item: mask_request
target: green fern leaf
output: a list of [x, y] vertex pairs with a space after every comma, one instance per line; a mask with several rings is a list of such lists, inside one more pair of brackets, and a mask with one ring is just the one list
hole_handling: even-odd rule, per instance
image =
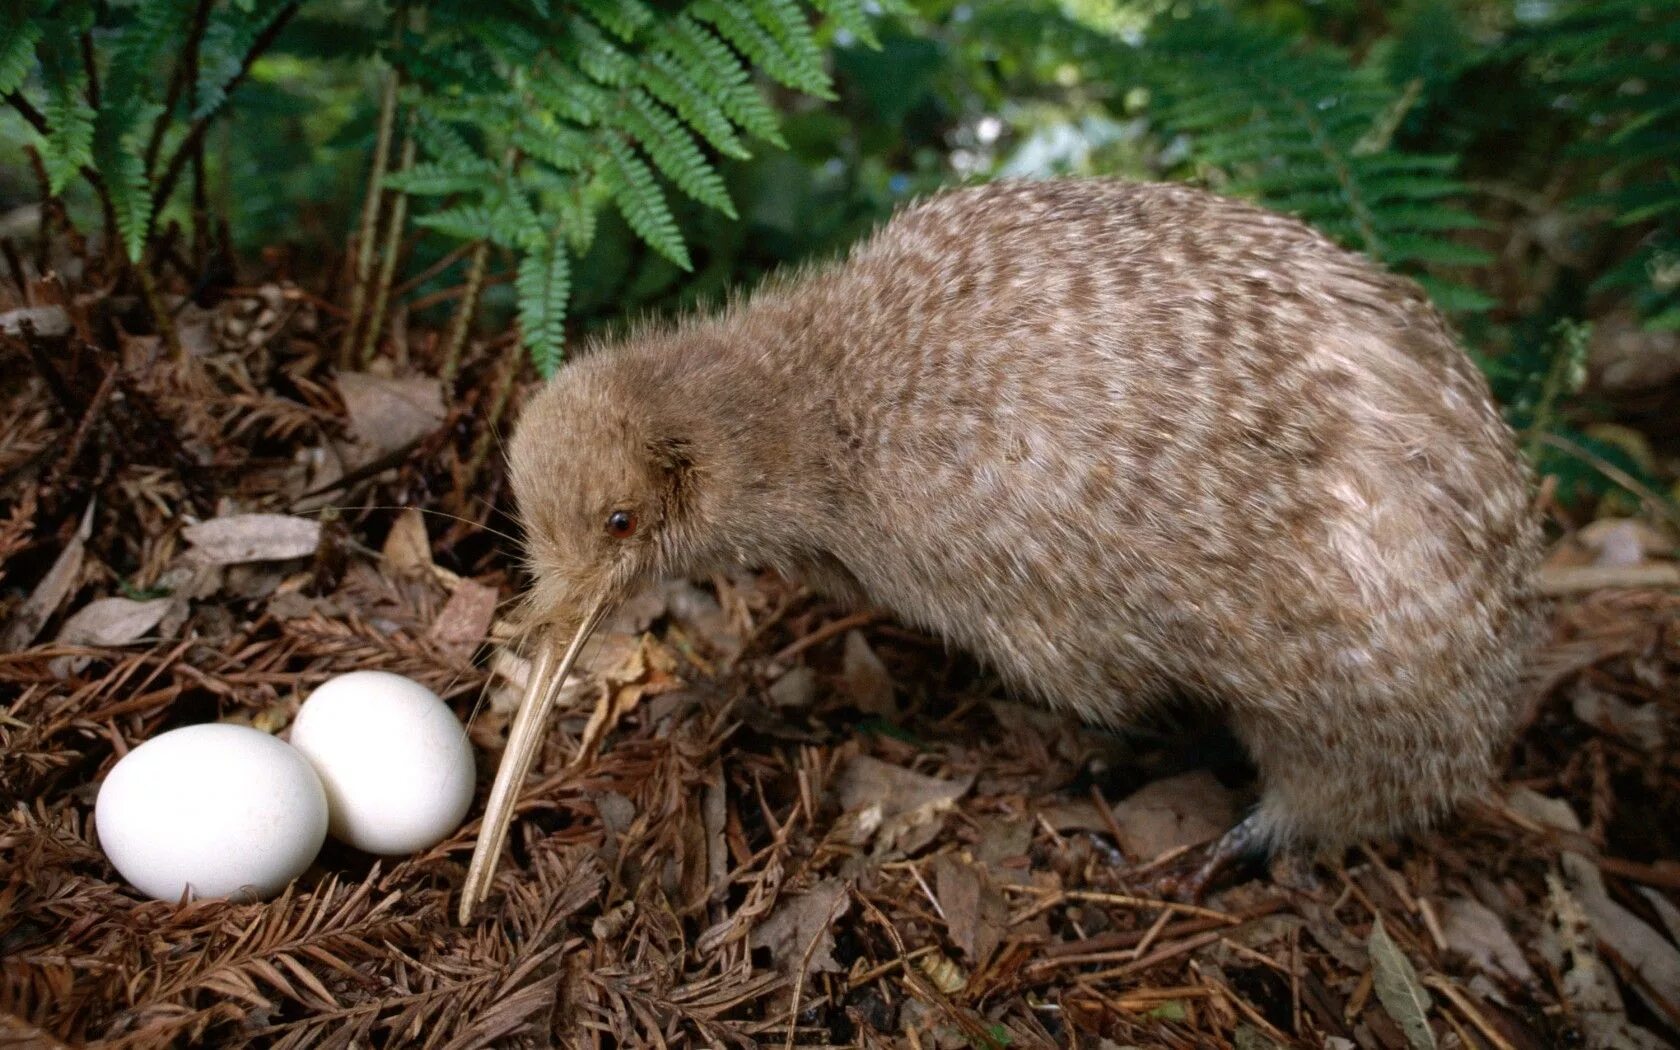
[[750, 154], [736, 134], [724, 110], [688, 78], [668, 52], [654, 52], [647, 59], [641, 72], [641, 85], [657, 99], [673, 109], [718, 152], [737, 159], [746, 159]]
[[[788, 46], [794, 38], [794, 31], [784, 25], [782, 39], [770, 32], [757, 16], [760, 11], [767, 11], [762, 20], [774, 20], [777, 7], [767, 0], [766, 5], [754, 4], [754, 15], [747, 14], [732, 4], [714, 0], [700, 0], [687, 10], [694, 17], [709, 24], [767, 74], [780, 83], [822, 98], [832, 98], [829, 80], [819, 64], [810, 65], [804, 48]], [[809, 26], [803, 28], [804, 36], [809, 39]]]
[[104, 97], [112, 102], [124, 103], [137, 100], [146, 95], [159, 73], [163, 58], [170, 47], [177, 46], [190, 10], [188, 5], [169, 3], [143, 3], [132, 8], [132, 19], [115, 38], [104, 80]]
[[419, 216], [414, 221], [418, 226], [435, 230], [463, 241], [474, 241], [489, 238], [492, 227], [491, 211], [480, 203], [457, 206]]
[[580, 5], [589, 15], [621, 40], [627, 42], [631, 41], [639, 31], [654, 22], [653, 10], [639, 0], [581, 0]]
[[385, 188], [422, 196], [434, 196], [480, 190], [487, 181], [495, 177], [496, 166], [483, 158], [470, 158], [469, 162], [458, 167], [454, 164], [418, 163], [406, 171], [386, 174], [381, 182]]
[[144, 104], [134, 95], [122, 100], [109, 101], [96, 116], [92, 155], [96, 168], [102, 175], [124, 252], [129, 262], [138, 262], [144, 252], [152, 218], [151, 184], [144, 166], [141, 144], [147, 129], [163, 107], [155, 104]]
[[606, 143], [611, 164], [607, 171], [607, 185], [613, 200], [632, 230], [659, 253], [684, 270], [692, 269], [690, 258], [674, 218], [652, 172], [619, 136], [611, 136]]
[[[206, 27], [200, 50], [198, 78], [196, 88], [197, 103], [191, 115], [194, 120], [207, 118], [220, 111], [227, 101], [228, 93], [243, 67], [247, 55], [274, 19], [283, 15], [287, 6], [283, 0], [256, 0], [242, 10], [214, 11]], [[352, 41], [357, 38], [355, 31], [340, 32]], [[153, 3], [148, 6], [169, 7], [168, 3]]]
[[880, 43], [871, 20], [865, 11], [862, 0], [814, 0], [814, 6], [841, 27], [871, 48], [879, 48]]
[[725, 113], [735, 124], [754, 137], [780, 147], [786, 147], [776, 116], [763, 96], [751, 82], [749, 75], [726, 43], [686, 14], [672, 21], [667, 41], [673, 54], [683, 63], [696, 83], [706, 85]]
[[524, 343], [541, 375], [550, 378], [557, 370], [564, 354], [566, 310], [570, 293], [570, 261], [565, 243], [555, 238], [520, 259], [515, 285], [518, 299], [518, 310]]
[[[95, 112], [85, 99], [87, 82], [85, 73], [72, 52], [68, 54], [49, 38], [42, 43], [43, 70], [48, 90], [43, 112], [48, 128], [41, 151], [51, 193], [59, 194], [82, 169], [92, 163]], [[74, 42], [65, 41], [71, 48]]]
[[722, 179], [707, 161], [693, 138], [674, 117], [643, 92], [634, 90], [629, 97], [629, 108], [625, 114], [625, 126], [637, 140], [658, 169], [688, 196], [733, 218], [737, 216]]
[[23, 9], [8, 7], [7, 11], [0, 14], [0, 96], [19, 90], [33, 67], [35, 48], [42, 35], [42, 29], [36, 21], [26, 18]]

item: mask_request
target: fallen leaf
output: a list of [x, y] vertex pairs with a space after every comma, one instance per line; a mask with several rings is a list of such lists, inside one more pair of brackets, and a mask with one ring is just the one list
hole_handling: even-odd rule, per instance
[[358, 466], [413, 446], [438, 429], [446, 417], [441, 385], [437, 380], [422, 376], [392, 378], [366, 373], [340, 373], [336, 382], [359, 447], [349, 458]]
[[1582, 905], [1557, 874], [1547, 873], [1548, 892], [1547, 917], [1539, 943], [1540, 951], [1552, 968], [1561, 975], [1560, 992], [1578, 1026], [1588, 1050], [1657, 1050], [1670, 1044], [1629, 1021], [1614, 976], [1599, 957], [1590, 921]]
[[1672, 941], [1680, 942], [1680, 908], [1676, 908], [1661, 892], [1649, 887], [1640, 887], [1639, 891], [1658, 914]]
[[[1643, 978], [1633, 986], [1659, 1018], [1671, 1018], [1680, 1014], [1680, 950], [1643, 920], [1610, 897], [1596, 862], [1577, 851], [1563, 850], [1559, 859], [1569, 894], [1585, 916], [1592, 932]], [[1536, 821], [1579, 834], [1582, 824], [1567, 804], [1519, 787], [1511, 793], [1513, 806]]]
[[1595, 521], [1582, 528], [1576, 535], [1577, 540], [1592, 556], [1592, 563], [1601, 566], [1634, 566], [1654, 557], [1667, 557], [1674, 553], [1674, 543], [1658, 529], [1647, 523], [1636, 519], [1609, 518]]
[[1385, 1011], [1399, 1025], [1413, 1050], [1435, 1050], [1438, 1042], [1426, 1019], [1432, 1002], [1412, 964], [1384, 928], [1382, 917], [1377, 916], [1367, 945], [1372, 968], [1374, 990]]
[[1214, 840], [1232, 827], [1236, 820], [1236, 809], [1230, 793], [1206, 770], [1193, 772], [1153, 782], [1113, 806], [1113, 814], [1120, 833], [1120, 847], [1133, 862], [1145, 863], [1172, 849], [1197, 845]]
[[1602, 732], [1622, 739], [1647, 752], [1654, 752], [1662, 748], [1664, 740], [1664, 717], [1659, 703], [1632, 704], [1615, 695], [1595, 687], [1585, 680], [1576, 681], [1570, 692], [1572, 711], [1578, 720]]
[[972, 777], [961, 780], [947, 780], [917, 773], [866, 755], [855, 755], [839, 776], [837, 786], [842, 809], [851, 810], [878, 804], [884, 817], [894, 817], [932, 805], [952, 803], [966, 793], [972, 782]]
[[61, 306], [20, 307], [0, 313], [0, 332], [10, 336], [21, 336], [26, 325], [41, 337], [54, 338], [67, 334], [71, 326], [67, 313]]
[[983, 968], [999, 944], [1008, 918], [1007, 905], [982, 866], [969, 859], [946, 853], [936, 858], [933, 865], [935, 894], [952, 940], [975, 968]]
[[201, 557], [212, 564], [225, 565], [262, 561], [288, 560], [313, 555], [319, 544], [322, 530], [320, 521], [287, 515], [254, 513], [223, 516], [185, 527], [181, 534]]
[[1496, 913], [1475, 899], [1466, 897], [1455, 897], [1443, 901], [1440, 917], [1442, 932], [1449, 948], [1466, 957], [1474, 965], [1486, 972], [1528, 984], [1535, 983], [1536, 977], [1504, 923]]
[[854, 630], [847, 633], [845, 638], [842, 668], [842, 677], [847, 691], [860, 711], [889, 718], [897, 715], [892, 678], [884, 665], [873, 651], [861, 633]]
[[740, 650], [741, 638], [731, 625], [719, 602], [713, 595], [685, 580], [668, 580], [661, 592], [667, 610], [689, 635], [702, 642], [711, 652], [720, 656], [731, 657]]
[[487, 637], [498, 603], [498, 593], [494, 588], [463, 577], [429, 629], [429, 635], [445, 652], [459, 660], [466, 661]]
[[833, 957], [834, 937], [830, 926], [848, 912], [851, 902], [847, 884], [837, 879], [830, 879], [817, 884], [807, 891], [782, 900], [751, 933], [751, 946], [770, 949], [773, 967], [784, 977], [793, 980], [819, 972], [840, 973], [844, 969]]
[[[1236, 1026], [1233, 1037], [1233, 1044], [1236, 1050], [1281, 1050], [1278, 1043], [1253, 1026], [1243, 1023]], [[1173, 1001], [1179, 1008], [1179, 1016], [1171, 1019], [1182, 1020], [1184, 1012], [1182, 1002]]]
[[779, 677], [767, 690], [769, 698], [776, 707], [802, 708], [809, 706], [815, 694], [816, 682], [815, 672], [804, 664]]
[[382, 548], [382, 554], [388, 570], [394, 574], [430, 573], [435, 565], [430, 550], [429, 539], [423, 515], [419, 508], [411, 507], [404, 510], [393, 523]]
[[174, 599], [164, 598], [141, 601], [120, 597], [109, 597], [93, 601], [68, 618], [58, 633], [56, 641], [64, 645], [84, 645], [106, 647], [124, 646], [142, 638], [155, 628], [174, 603]]
[[1633, 983], [1634, 989], [1647, 1003], [1659, 1019], [1673, 1018], [1680, 1010], [1680, 953], [1671, 942], [1632, 912], [1609, 897], [1598, 868], [1589, 859], [1577, 853], [1565, 852], [1561, 858], [1563, 870], [1575, 897], [1586, 914], [1593, 933], [1639, 975], [1642, 980]]
[[944, 815], [973, 784], [973, 776], [954, 782], [924, 775], [859, 754], [849, 762], [838, 778], [838, 791], [843, 812], [855, 813], [860, 828], [874, 831], [875, 840], [874, 855], [878, 858], [892, 852], [913, 853], [933, 839], [942, 826]]
[[1081, 798], [1040, 807], [1037, 812], [1047, 824], [1057, 832], [1081, 831], [1107, 833], [1111, 831], [1110, 824], [1096, 805], [1089, 799]]
[[14, 651], [29, 645], [62, 604], [78, 580], [85, 554], [85, 542], [90, 534], [95, 504], [90, 500], [76, 531], [26, 600], [21, 605], [7, 626], [4, 636], [0, 641], [0, 651]]

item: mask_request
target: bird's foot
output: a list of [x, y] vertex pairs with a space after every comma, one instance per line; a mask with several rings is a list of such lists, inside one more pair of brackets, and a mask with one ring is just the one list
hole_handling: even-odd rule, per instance
[[1199, 864], [1194, 854], [1184, 856], [1180, 862], [1154, 875], [1143, 888], [1157, 897], [1199, 904], [1213, 884], [1223, 876], [1255, 868], [1266, 860], [1269, 851], [1255, 815], [1250, 815], [1229, 830], [1202, 854]]

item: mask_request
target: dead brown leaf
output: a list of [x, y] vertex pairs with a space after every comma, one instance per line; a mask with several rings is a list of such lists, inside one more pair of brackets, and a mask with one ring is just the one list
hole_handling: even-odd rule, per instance
[[286, 560], [313, 555], [319, 545], [322, 530], [320, 521], [288, 515], [253, 513], [223, 516], [185, 527], [181, 533], [201, 558], [212, 564], [227, 565], [253, 562]]
[[793, 980], [816, 973], [837, 973], [844, 969], [833, 957], [834, 941], [831, 925], [848, 912], [852, 903], [846, 883], [838, 879], [829, 879], [817, 884], [807, 891], [780, 901], [768, 917], [753, 930], [750, 943], [754, 947], [769, 948], [774, 968], [784, 977]]
[[85, 543], [90, 534], [95, 504], [90, 500], [74, 533], [49, 569], [7, 625], [4, 637], [0, 641], [0, 651], [10, 651], [22, 648], [34, 640], [49, 619], [54, 615], [78, 580], [84, 559]]
[[446, 652], [458, 660], [467, 660], [487, 636], [498, 604], [498, 594], [496, 589], [463, 577], [456, 586], [451, 596], [431, 626], [429, 636]]
[[1145, 863], [1174, 848], [1197, 845], [1213, 840], [1232, 827], [1236, 819], [1235, 805], [1230, 793], [1206, 770], [1197, 771], [1153, 782], [1129, 796], [1112, 808], [1120, 836], [1119, 846], [1133, 862]]
[[1443, 934], [1449, 947], [1467, 958], [1484, 972], [1526, 983], [1534, 982], [1536, 977], [1503, 921], [1487, 906], [1469, 897], [1454, 897], [1442, 902], [1440, 920]]
[[160, 623], [174, 602], [170, 597], [139, 601], [117, 596], [94, 600], [67, 619], [56, 639], [60, 644], [119, 647], [130, 644], [144, 637]]
[[420, 376], [395, 378], [366, 373], [348, 372], [337, 375], [337, 388], [345, 404], [358, 447], [348, 458], [357, 466], [413, 446], [439, 428], [446, 417], [441, 385], [436, 379]]
[[971, 965], [977, 969], [983, 968], [1001, 942], [1009, 911], [1000, 891], [993, 885], [985, 868], [969, 857], [946, 853], [935, 858], [933, 867], [935, 892], [952, 941], [961, 949]]
[[393, 522], [381, 551], [387, 568], [393, 574], [430, 573], [434, 566], [424, 516], [419, 508], [411, 507], [401, 512]]
[[895, 717], [897, 712], [891, 675], [859, 631], [848, 631], [845, 638], [842, 673], [846, 689], [856, 705], [863, 712], [884, 717]]

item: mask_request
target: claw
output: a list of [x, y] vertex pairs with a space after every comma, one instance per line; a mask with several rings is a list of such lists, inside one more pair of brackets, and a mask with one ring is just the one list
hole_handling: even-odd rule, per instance
[[1159, 875], [1147, 886], [1155, 895], [1188, 903], [1200, 904], [1215, 881], [1232, 870], [1245, 868], [1265, 860], [1269, 853], [1267, 839], [1260, 828], [1257, 816], [1251, 814], [1228, 831], [1209, 848], [1202, 863], [1190, 871], [1170, 870]]

